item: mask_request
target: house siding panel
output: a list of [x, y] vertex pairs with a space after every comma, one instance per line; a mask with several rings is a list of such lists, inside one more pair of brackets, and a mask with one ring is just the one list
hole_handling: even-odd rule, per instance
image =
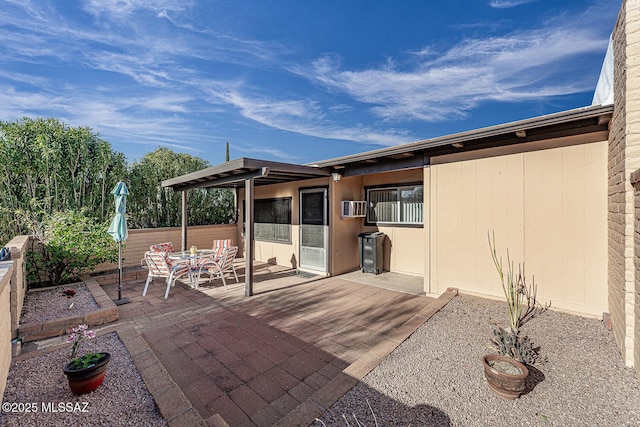
[[551, 300], [555, 308], [573, 312], [600, 316], [607, 306], [606, 289], [606, 157], [607, 143], [602, 141], [596, 143], [566, 146], [540, 151], [531, 151], [488, 158], [477, 152], [477, 159], [447, 163], [434, 162], [431, 168], [431, 234], [432, 265], [431, 284], [432, 291], [440, 293], [451, 286], [468, 292], [502, 298], [502, 289], [491, 260], [486, 232], [494, 229], [499, 253], [505, 257], [507, 247], [513, 261], [524, 261], [529, 282], [534, 275], [541, 300]]

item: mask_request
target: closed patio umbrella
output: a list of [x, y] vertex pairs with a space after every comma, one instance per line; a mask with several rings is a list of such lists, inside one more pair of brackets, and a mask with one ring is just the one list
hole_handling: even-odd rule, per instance
[[126, 199], [129, 193], [126, 184], [120, 180], [111, 192], [114, 196], [115, 202], [116, 212], [107, 233], [113, 236], [114, 241], [118, 242], [119, 255], [118, 256], [118, 266], [119, 270], [118, 283], [118, 299], [114, 301], [116, 305], [121, 305], [130, 302], [129, 298], [122, 298], [121, 293], [122, 286], [121, 282], [122, 274], [122, 241], [125, 241], [128, 237], [128, 233], [126, 219], [125, 215], [126, 211]]

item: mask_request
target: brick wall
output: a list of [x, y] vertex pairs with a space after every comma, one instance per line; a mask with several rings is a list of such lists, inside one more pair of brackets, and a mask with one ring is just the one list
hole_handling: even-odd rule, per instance
[[611, 317], [614, 336], [620, 350], [624, 355], [625, 317], [624, 299], [625, 275], [625, 236], [625, 173], [624, 157], [625, 143], [625, 90], [626, 86], [624, 64], [620, 62], [624, 60], [625, 39], [624, 35], [625, 15], [621, 12], [613, 34], [614, 62], [614, 111], [610, 126], [608, 162], [609, 210], [608, 216], [609, 228], [608, 239], [609, 251], [608, 284], [609, 292], [608, 304]]
[[640, 0], [628, 0], [623, 3], [613, 34], [614, 62], [614, 111], [610, 127], [608, 162], [609, 210], [608, 215], [609, 229], [608, 234], [609, 256], [609, 307], [615, 339], [628, 367], [634, 365], [634, 357], [636, 315], [635, 317], [636, 281], [634, 230], [634, 189], [630, 179], [632, 172], [640, 168], [640, 64], [638, 57], [640, 42], [640, 31], [634, 30], [640, 23]]
[[[632, 146], [634, 150], [629, 150], [627, 156], [628, 170], [632, 172], [640, 168], [640, 0], [627, 0], [625, 4], [626, 14], [626, 58], [625, 62], [626, 72], [626, 137], [628, 146]], [[636, 371], [640, 374], [640, 274], [635, 274], [634, 281], [628, 281], [628, 287], [625, 292], [626, 322], [625, 353], [627, 365], [635, 367]], [[632, 179], [640, 175], [631, 175]], [[629, 219], [635, 224], [634, 218]], [[637, 269], [633, 269], [634, 274]]]
[[635, 284], [635, 299], [634, 303], [635, 319], [634, 348], [634, 365], [636, 370], [640, 375], [640, 326], [640, 299], [640, 170], [637, 170], [631, 174], [631, 182], [634, 188], [634, 213], [635, 217], [634, 222], [634, 262]]

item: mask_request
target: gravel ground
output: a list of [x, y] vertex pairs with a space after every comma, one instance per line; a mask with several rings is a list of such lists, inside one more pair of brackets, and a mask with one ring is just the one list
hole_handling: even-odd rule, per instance
[[[82, 315], [99, 308], [92, 295], [84, 283], [77, 283], [39, 290], [32, 290], [27, 293], [24, 304], [20, 320], [20, 324], [44, 321], [64, 317]], [[76, 292], [75, 296], [69, 298], [62, 293], [70, 288]]]
[[[62, 369], [65, 364], [70, 361], [70, 347], [57, 350], [47, 354], [12, 363], [4, 396], [0, 425], [15, 426], [139, 426], [166, 426], [143, 382], [126, 348], [115, 333], [82, 342], [79, 354], [83, 354], [93, 351], [108, 351], [112, 355], [103, 384], [96, 391], [83, 395], [77, 396], [71, 393]], [[28, 404], [29, 409], [38, 411], [25, 414], [24, 406], [12, 405], [17, 412], [6, 412], [6, 404]], [[47, 404], [52, 402], [58, 412], [43, 412]], [[59, 404], [72, 411], [60, 411]]]
[[[376, 425], [368, 405], [370, 404], [379, 426], [633, 426], [640, 425], [640, 380], [633, 370], [627, 368], [615, 346], [612, 334], [605, 329], [601, 321], [557, 312], [550, 310], [526, 324], [523, 328], [546, 361], [532, 369], [525, 393], [519, 399], [508, 401], [495, 396], [488, 388], [483, 373], [481, 357], [488, 352], [487, 342], [492, 333], [491, 319], [506, 322], [506, 304], [499, 302], [462, 295], [455, 298], [390, 355], [384, 361], [323, 415], [322, 420], [326, 425], [358, 425], [353, 417], [366, 426]], [[349, 418], [349, 424], [343, 419], [343, 415]], [[323, 425], [317, 421], [314, 426]]]

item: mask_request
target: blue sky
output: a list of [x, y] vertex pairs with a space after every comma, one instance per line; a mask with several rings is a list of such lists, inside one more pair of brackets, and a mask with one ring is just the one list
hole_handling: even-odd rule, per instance
[[297, 163], [307, 163], [589, 105], [621, 1], [493, 0], [407, 1], [347, 0], [304, 1], [120, 0], [52, 1], [0, 0], [0, 119], [12, 121], [25, 117], [56, 117], [72, 126], [89, 126], [131, 161], [160, 146], [206, 159], [214, 165], [224, 161], [225, 141], [230, 142], [231, 158], [250, 157]]

